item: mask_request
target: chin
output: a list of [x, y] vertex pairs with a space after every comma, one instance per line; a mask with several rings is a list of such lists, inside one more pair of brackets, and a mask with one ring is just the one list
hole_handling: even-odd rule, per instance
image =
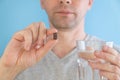
[[67, 31], [71, 31], [74, 30], [75, 27], [71, 26], [65, 27], [61, 26], [63, 27], [57, 26], [54, 27], [59, 31], [65, 31], [63, 32]]
[[54, 27], [59, 31], [69, 31], [74, 29], [76, 25], [76, 22], [72, 20], [65, 20], [63, 19], [62, 21], [57, 19], [55, 20], [51, 20], [51, 23], [53, 26]]

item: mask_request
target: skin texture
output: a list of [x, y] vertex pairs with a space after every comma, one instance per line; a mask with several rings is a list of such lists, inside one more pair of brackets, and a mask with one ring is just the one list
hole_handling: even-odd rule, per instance
[[[65, 30], [74, 29], [72, 28], [78, 27], [79, 23], [80, 24], [84, 17], [87, 11], [91, 6], [92, 2], [91, 2], [88, 0], [75, 0], [77, 1], [70, 0], [62, 0], [64, 1], [60, 0], [51, 0], [53, 1], [45, 0], [46, 1], [41, 0], [42, 6], [46, 11], [49, 17], [49, 19], [51, 23], [51, 25], [60, 30]], [[66, 1], [70, 2], [68, 3], [66, 3]], [[49, 7], [48, 5], [49, 3]]]
[[[34, 23], [30, 25], [25, 29], [14, 34], [14, 35], [6, 48], [4, 53], [1, 59], [0, 60], [0, 80], [7, 80], [9, 77], [9, 80], [13, 80], [17, 74], [29, 67], [35, 64], [40, 61], [49, 50], [56, 44], [57, 40], [53, 39], [51, 39], [47, 40], [45, 44], [44, 45], [44, 41], [45, 41], [47, 36], [54, 35], [52, 34], [57, 32], [57, 30], [55, 29], [51, 29], [47, 30], [45, 27], [44, 23]], [[4, 75], [5, 74], [7, 75]]]
[[[50, 23], [50, 27], [49, 31], [48, 28], [47, 30], [43, 22], [38, 23], [34, 23], [30, 25], [26, 28], [14, 34], [7, 47], [6, 48], [2, 57], [0, 60], [0, 80], [7, 80], [9, 77], [9, 80], [13, 80], [17, 74], [29, 67], [35, 64], [41, 60], [48, 52], [50, 50], [51, 50], [60, 58], [62, 58], [66, 56], [71, 50], [75, 48], [76, 44], [76, 40], [84, 40], [84, 39], [86, 36], [84, 29], [85, 16], [87, 12], [91, 7], [93, 2], [93, 0], [47, 0], [41, 0], [41, 4], [43, 9], [47, 12], [49, 19]], [[96, 63], [98, 64], [97, 67], [94, 63], [90, 63], [91, 67], [100, 70], [100, 74], [106, 77], [110, 80], [119, 80], [120, 78], [120, 57], [118, 52], [112, 48], [107, 47], [105, 46], [102, 51], [98, 52], [95, 51], [94, 54], [95, 57], [103, 59], [109, 62], [109, 64]], [[56, 39], [52, 39], [51, 37], [56, 31], [58, 37], [56, 41]], [[90, 56], [85, 56], [85, 54], [83, 58], [88, 59], [92, 59], [95, 58]], [[7, 75], [2, 75], [5, 74]], [[106, 67], [107, 65], [107, 69]]]

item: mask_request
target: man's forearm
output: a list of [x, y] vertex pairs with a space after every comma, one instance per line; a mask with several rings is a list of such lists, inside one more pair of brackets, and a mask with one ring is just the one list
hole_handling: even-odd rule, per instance
[[14, 80], [18, 73], [19, 73], [18, 69], [13, 68], [9, 69], [11, 68], [8, 69], [0, 65], [0, 80]]

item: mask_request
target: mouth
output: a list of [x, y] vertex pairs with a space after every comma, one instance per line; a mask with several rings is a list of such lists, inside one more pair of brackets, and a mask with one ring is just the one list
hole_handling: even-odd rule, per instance
[[75, 14], [71, 11], [66, 10], [63, 10], [56, 12], [56, 14], [61, 15], [70, 15]]

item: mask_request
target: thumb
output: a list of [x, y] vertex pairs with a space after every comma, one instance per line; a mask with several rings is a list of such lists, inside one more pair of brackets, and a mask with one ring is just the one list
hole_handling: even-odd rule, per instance
[[38, 49], [36, 53], [37, 61], [41, 60], [48, 52], [49, 51], [54, 47], [57, 42], [57, 40], [49, 40], [45, 45]]

